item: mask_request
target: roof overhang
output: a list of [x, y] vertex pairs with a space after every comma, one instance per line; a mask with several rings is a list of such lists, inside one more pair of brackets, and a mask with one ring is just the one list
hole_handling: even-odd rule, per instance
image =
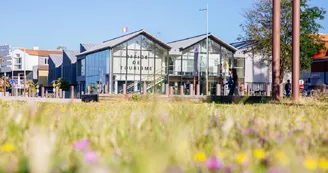
[[[169, 50], [172, 48], [169, 45], [165, 43], [153, 36], [151, 34], [144, 30], [141, 30], [133, 33], [129, 33], [133, 36], [126, 38], [128, 39], [123, 39], [122, 41], [118, 42], [117, 43], [110, 46], [99, 47], [97, 50], [97, 48], [93, 50], [83, 52], [77, 55], [77, 57], [89, 54], [96, 52], [105, 50], [107, 49], [111, 49], [125, 42], [133, 39], [138, 36], [142, 34], [143, 35], [150, 39], [154, 40], [156, 42], [167, 50]], [[112, 40], [108, 40], [101, 44], [104, 44], [109, 41], [111, 41]]]

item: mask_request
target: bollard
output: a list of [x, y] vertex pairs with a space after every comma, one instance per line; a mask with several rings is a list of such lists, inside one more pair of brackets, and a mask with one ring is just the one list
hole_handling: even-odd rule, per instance
[[184, 86], [182, 84], [180, 87], [180, 95], [184, 95]]
[[62, 92], [62, 99], [65, 99], [66, 94], [65, 96], [65, 93], [67, 92], [63, 91]]
[[32, 97], [31, 87], [29, 87], [28, 90], [28, 97]]
[[247, 85], [247, 96], [250, 96], [251, 94], [250, 87], [251, 86]]
[[91, 89], [91, 87], [89, 86], [87, 86], [87, 94], [90, 95]]
[[173, 86], [170, 86], [170, 95], [174, 96], [172, 95], [174, 95], [174, 91]]
[[270, 84], [267, 84], [266, 87], [266, 96], [270, 96], [271, 95], [270, 92], [271, 92], [270, 89]]
[[62, 98], [63, 97], [63, 93], [62, 89], [59, 89], [59, 98]]
[[216, 96], [221, 96], [222, 94], [222, 89], [220, 84], [216, 84]]
[[165, 93], [168, 97], [169, 95], [169, 84], [165, 84]]
[[14, 96], [15, 94], [15, 90], [14, 92], [15, 88], [14, 90], [14, 85], [12, 85], [11, 92], [11, 96]]
[[108, 85], [106, 85], [108, 84], [104, 85], [104, 93], [107, 94], [108, 94]]
[[124, 82], [123, 87], [123, 94], [126, 95], [127, 93], [127, 92], [126, 89], [127, 91], [126, 85]]
[[189, 88], [190, 92], [190, 95], [193, 96], [194, 94], [193, 84], [190, 84], [189, 86], [190, 90]]
[[244, 96], [245, 92], [244, 85], [242, 83], [240, 86], [240, 92], [241, 96]]
[[279, 87], [279, 94], [280, 98], [283, 98], [284, 94], [283, 92], [284, 88], [284, 84], [280, 84]]
[[70, 86], [72, 87], [69, 89], [71, 89], [70, 96], [71, 99], [74, 99], [75, 95], [74, 88], [74, 86]]
[[47, 99], [48, 97], [48, 91], [46, 91], [45, 96]]
[[147, 93], [147, 83], [145, 81], [143, 84], [143, 94], [146, 95]]
[[196, 91], [197, 89], [196, 93], [198, 97], [200, 94], [200, 85], [198, 83], [197, 86]]
[[41, 97], [44, 98], [44, 87], [41, 87]]
[[55, 98], [58, 98], [59, 93], [57, 92], [59, 92], [59, 88], [57, 87], [55, 87]]

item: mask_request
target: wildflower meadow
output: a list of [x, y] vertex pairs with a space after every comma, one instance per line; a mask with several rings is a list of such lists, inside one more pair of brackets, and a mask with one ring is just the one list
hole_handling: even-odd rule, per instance
[[116, 103], [80, 103], [62, 104], [50, 103], [0, 102], [0, 150], [0, 172], [67, 173], [79, 172], [106, 173], [208, 173], [221, 172], [225, 173], [240, 172], [259, 173], [328, 172], [328, 103], [312, 101], [301, 105], [280, 104], [224, 105], [211, 103], [201, 104], [178, 102], [162, 102], [157, 100], [150, 102], [137, 102], [127, 101]]

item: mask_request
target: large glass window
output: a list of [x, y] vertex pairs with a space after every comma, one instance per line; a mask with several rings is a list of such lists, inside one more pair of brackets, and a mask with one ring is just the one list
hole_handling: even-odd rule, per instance
[[154, 41], [143, 35], [140, 35], [132, 39], [113, 48], [113, 74], [115, 77], [115, 79], [118, 83], [118, 90], [122, 90], [122, 84], [126, 82], [128, 83], [127, 90], [128, 88], [128, 92], [136, 92], [141, 91], [142, 86], [142, 82], [154, 83], [159, 83], [163, 81], [165, 75], [167, 70], [166, 62], [167, 52], [164, 48], [154, 42]]
[[91, 92], [96, 94], [99, 87], [101, 93], [102, 92], [104, 91], [104, 86], [108, 81], [108, 77], [107, 79], [106, 75], [108, 71], [109, 62], [107, 65], [106, 63], [109, 59], [109, 50], [106, 50], [94, 53], [93, 53], [86, 56], [85, 61], [83, 60], [80, 61], [80, 71], [82, 76], [84, 75], [83, 72], [85, 67], [86, 85], [91, 87]]

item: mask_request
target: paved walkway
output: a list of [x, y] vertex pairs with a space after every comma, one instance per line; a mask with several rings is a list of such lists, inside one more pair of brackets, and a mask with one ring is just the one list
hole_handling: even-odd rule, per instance
[[81, 102], [81, 99], [66, 99], [50, 98], [44, 98], [28, 97], [20, 97], [4, 96], [0, 96], [0, 100], [7, 101], [18, 101], [35, 102], [45, 102], [62, 103], [71, 103], [69, 102], [77, 103]]

